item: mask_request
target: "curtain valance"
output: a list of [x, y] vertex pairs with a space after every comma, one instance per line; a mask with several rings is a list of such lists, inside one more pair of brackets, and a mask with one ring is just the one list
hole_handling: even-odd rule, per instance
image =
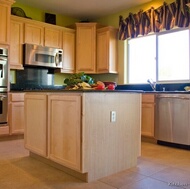
[[190, 18], [190, 8], [185, 4], [190, 3], [190, 0], [176, 0], [175, 2], [168, 4], [164, 2], [163, 5], [156, 9], [155, 10], [152, 6], [149, 10], [145, 11], [141, 10], [137, 13], [133, 14], [131, 13], [130, 12], [128, 17], [124, 19], [121, 15], [119, 18], [119, 38], [120, 40], [124, 40], [130, 38], [134, 38], [138, 36], [142, 36], [151, 33], [159, 32], [163, 30], [168, 30], [172, 29], [176, 27], [187, 27], [189, 26]]

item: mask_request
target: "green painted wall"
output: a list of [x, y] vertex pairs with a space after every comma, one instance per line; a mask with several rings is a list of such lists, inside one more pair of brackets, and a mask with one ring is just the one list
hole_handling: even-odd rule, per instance
[[[33, 20], [37, 20], [40, 21], [45, 22], [45, 13], [55, 14], [56, 13], [46, 11], [44, 10], [39, 9], [32, 7], [27, 6], [27, 5], [16, 3], [15, 3], [11, 6], [14, 7], [19, 7], [23, 9], [27, 17], [31, 17]], [[67, 26], [73, 24], [78, 21], [79, 21], [79, 20], [69, 17], [63, 16], [65, 15], [56, 14], [56, 25], [63, 26]]]

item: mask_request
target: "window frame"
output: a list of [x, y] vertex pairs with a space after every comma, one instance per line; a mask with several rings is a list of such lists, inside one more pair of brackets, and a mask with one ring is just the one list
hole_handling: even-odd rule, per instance
[[[151, 35], [155, 35], [156, 37], [156, 83], [160, 84], [171, 83], [186, 83], [190, 82], [190, 28], [188, 27], [184, 28], [175, 28], [171, 30], [164, 30], [158, 33], [152, 33], [145, 36], [140, 36], [137, 38], [146, 37]], [[188, 30], [189, 32], [189, 80], [166, 80], [158, 81], [158, 47], [158, 36], [170, 33], [179, 32], [184, 30]], [[132, 39], [127, 39], [125, 43], [124, 50], [125, 50], [126, 70], [124, 78], [125, 78], [125, 83], [128, 84], [132, 85], [148, 84], [146, 83], [129, 83], [129, 66], [130, 68], [129, 61], [129, 48], [128, 41]], [[148, 77], [147, 79], [149, 79]]]

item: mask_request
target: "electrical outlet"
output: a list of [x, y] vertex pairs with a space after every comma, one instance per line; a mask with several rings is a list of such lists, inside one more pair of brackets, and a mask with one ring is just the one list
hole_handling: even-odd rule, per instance
[[111, 111], [110, 114], [110, 121], [112, 122], [116, 122], [116, 111]]

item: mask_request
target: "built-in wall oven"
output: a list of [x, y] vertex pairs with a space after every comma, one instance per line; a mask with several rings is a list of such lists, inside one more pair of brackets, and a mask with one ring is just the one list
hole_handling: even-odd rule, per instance
[[8, 119], [7, 117], [8, 111], [8, 97], [7, 93], [8, 79], [8, 49], [0, 47], [0, 127], [2, 124], [6, 124]]

